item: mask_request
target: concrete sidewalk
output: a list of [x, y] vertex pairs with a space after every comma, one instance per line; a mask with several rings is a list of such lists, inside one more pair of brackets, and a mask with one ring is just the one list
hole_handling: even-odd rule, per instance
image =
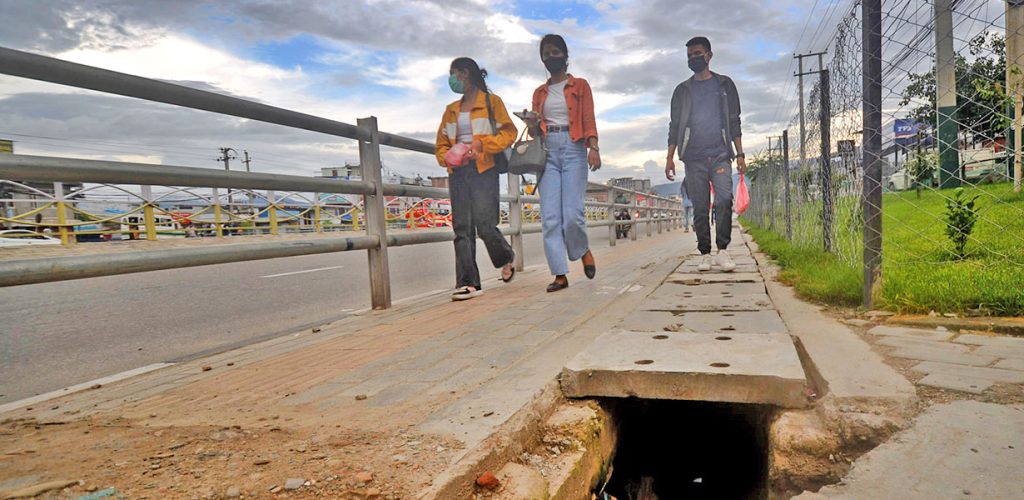
[[262, 497], [294, 478], [307, 485], [293, 493], [302, 496], [380, 493], [383, 497], [406, 498], [419, 496], [468, 466], [503, 461], [515, 448], [488, 441], [528, 427], [541, 416], [539, 411], [560, 397], [555, 378], [569, 358], [632, 311], [636, 303], [662, 283], [695, 245], [677, 231], [597, 250], [598, 277], [588, 282], [575, 267], [568, 290], [548, 295], [543, 289], [550, 280], [545, 268], [522, 273], [509, 285], [486, 284], [484, 297], [456, 304], [444, 296], [425, 297], [382, 312], [367, 312], [306, 332], [185, 363], [4, 414], [0, 440], [0, 491], [51, 480], [83, 479], [81, 489], [112, 486], [132, 498], [215, 498], [237, 490]]
[[[697, 273], [694, 235], [672, 232], [596, 250], [598, 277], [588, 282], [575, 266], [569, 289], [548, 295], [546, 269], [529, 269], [507, 285], [487, 281], [483, 297], [455, 304], [444, 295], [423, 296], [386, 311], [367, 311], [322, 327], [175, 366], [0, 414], [0, 493], [43, 483], [70, 487], [53, 498], [75, 498], [91, 489], [112, 487], [129, 498], [317, 497], [340, 498], [466, 498], [477, 475], [516, 462], [562, 400], [564, 390], [586, 389], [578, 395], [628, 396], [649, 391], [649, 396], [764, 404], [776, 409], [768, 432], [768, 485], [777, 496], [836, 483], [852, 461], [906, 426], [917, 404], [915, 389], [857, 334], [774, 280], [776, 269], [737, 228], [730, 253], [739, 266], [735, 274]], [[821, 489], [822, 496], [901, 497], [903, 484], [895, 481], [889, 490], [870, 489], [878, 482], [867, 470], [887, 470], [904, 461], [910, 468], [940, 454], [963, 455], [962, 442], [926, 438], [948, 419], [983, 418], [966, 426], [1017, 418], [1021, 408], [957, 408], [922, 417], [920, 427], [901, 434], [910, 447], [886, 446], [864, 456], [851, 479], [861, 486]], [[581, 384], [595, 368], [571, 363], [586, 359], [588, 350], [616, 353], [615, 342], [632, 344], [635, 337], [653, 346], [677, 346], [665, 352], [621, 350], [625, 371], [636, 373], [634, 359], [642, 353], [647, 367], [669, 366], [652, 386]], [[972, 481], [963, 490], [1001, 493], [1014, 491], [1014, 484], [982, 485]], [[769, 362], [759, 364], [757, 354], [770, 344], [775, 354]], [[714, 344], [708, 358], [690, 346]], [[1018, 474], [1019, 460], [999, 471]], [[994, 447], [1000, 433], [983, 438]], [[952, 460], [947, 476], [958, 467]]]

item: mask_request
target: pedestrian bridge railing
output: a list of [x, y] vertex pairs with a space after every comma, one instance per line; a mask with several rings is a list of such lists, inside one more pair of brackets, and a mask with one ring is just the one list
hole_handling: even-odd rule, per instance
[[[240, 216], [232, 212], [233, 202], [224, 196], [234, 189], [266, 201], [248, 214], [255, 219], [266, 218], [270, 232], [276, 232], [282, 220], [297, 215], [287, 211], [281, 200], [293, 194], [311, 202], [299, 212], [315, 214], [307, 218], [311, 232], [324, 232], [321, 210], [332, 205], [328, 195], [356, 195], [362, 198], [348, 215], [354, 223], [349, 231], [303, 239], [234, 243], [230, 244], [0, 261], [0, 287], [196, 266], [354, 250], [368, 251], [372, 306], [376, 309], [390, 308], [391, 300], [387, 253], [389, 247], [449, 241], [455, 237], [449, 229], [388, 232], [388, 197], [448, 199], [448, 189], [382, 183], [380, 145], [433, 155], [434, 144], [377, 130], [376, 117], [358, 119], [355, 125], [210, 92], [0, 47], [0, 73], [227, 115], [356, 140], [359, 146], [361, 180], [344, 180], [277, 174], [224, 171], [206, 168], [8, 154], [0, 154], [0, 221], [9, 226], [52, 226], [66, 245], [74, 240], [76, 226], [111, 220], [98, 217], [85, 222], [74, 218], [81, 193], [100, 185], [129, 192], [124, 186], [138, 186], [138, 206], [129, 211], [137, 215], [140, 237], [156, 240], [161, 214], [161, 197], [152, 195], [154, 186], [175, 192], [208, 189], [207, 226], [215, 236], [222, 236]], [[634, 225], [629, 238], [636, 240], [638, 224], [645, 224], [647, 235], [680, 226], [682, 213], [679, 201], [619, 187], [590, 183], [588, 193], [602, 193], [608, 201], [588, 201], [588, 226], [608, 226], [611, 246], [616, 244], [616, 226]], [[524, 204], [539, 204], [539, 197], [522, 195], [518, 176], [508, 175], [508, 192], [500, 197], [508, 205], [507, 224], [501, 226], [502, 233], [511, 237], [518, 270], [523, 268], [523, 235], [542, 231], [539, 223], [524, 223]], [[11, 213], [17, 201], [2, 194], [19, 187], [34, 190], [43, 200], [21, 213]], [[56, 212], [56, 221], [36, 222], [35, 216], [48, 208]], [[69, 194], [63, 185], [76, 182], [88, 187]], [[632, 220], [616, 220], [616, 209], [628, 209]], [[40, 183], [52, 183], [52, 194], [32, 187]]]

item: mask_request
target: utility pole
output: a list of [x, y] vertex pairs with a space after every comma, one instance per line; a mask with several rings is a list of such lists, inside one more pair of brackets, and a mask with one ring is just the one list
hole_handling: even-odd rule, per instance
[[882, 270], [882, 156], [882, 98], [881, 81], [882, 75], [881, 0], [862, 0], [862, 18], [863, 74], [862, 85], [863, 91], [862, 116], [864, 176], [862, 189], [864, 222], [863, 241], [863, 267], [864, 285], [862, 293], [863, 307], [869, 310], [873, 308], [873, 292], [876, 282], [880, 279]]
[[251, 172], [250, 167], [250, 162], [252, 161], [247, 150], [243, 150], [244, 158], [243, 162], [246, 166], [246, 172]]
[[[818, 71], [800, 72], [798, 76], [804, 75], [817, 74], [819, 78], [820, 106], [819, 105], [820, 137], [821, 152], [820, 157], [820, 191], [823, 203], [822, 210], [823, 245], [826, 252], [832, 252], [832, 237], [833, 205], [831, 179], [831, 160], [830, 127], [831, 114], [830, 103], [830, 79], [829, 70], [823, 67], [822, 57], [824, 52], [802, 55], [805, 56], [818, 56]], [[801, 144], [801, 154], [804, 155], [804, 147], [802, 139]]]
[[958, 187], [961, 183], [959, 160], [959, 134], [956, 119], [956, 77], [951, 0], [934, 0], [936, 52], [936, 78], [937, 134], [939, 153], [940, 177], [940, 188]]
[[805, 164], [806, 160], [806, 153], [805, 140], [806, 136], [805, 123], [804, 98], [803, 78], [806, 73], [803, 68], [803, 59], [806, 57], [818, 56], [818, 70], [822, 69], [822, 57], [826, 52], [822, 52], [801, 54], [796, 54], [792, 57], [797, 58], [799, 67], [797, 75], [798, 79], [799, 106], [800, 146], [800, 164], [802, 168]]
[[1022, 158], [1021, 154], [1022, 104], [1022, 85], [1024, 85], [1024, 69], [1021, 65], [1021, 58], [1024, 54], [1024, 8], [1024, 0], [1006, 0], [1006, 90], [1013, 100], [1013, 139], [1012, 137], [1014, 191], [1018, 193], [1022, 191]]
[[[229, 161], [233, 159], [237, 159], [236, 152], [233, 148], [227, 147], [220, 147], [221, 157], [216, 159], [215, 161], [223, 162], [226, 171], [230, 171]], [[232, 198], [232, 189], [228, 187], [228, 206], [230, 207], [233, 201]]]

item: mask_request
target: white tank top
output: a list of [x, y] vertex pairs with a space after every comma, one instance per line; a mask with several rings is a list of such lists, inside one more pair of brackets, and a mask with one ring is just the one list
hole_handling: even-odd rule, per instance
[[544, 104], [543, 115], [548, 126], [569, 126], [569, 121], [568, 110], [564, 92], [568, 79], [559, 83], [548, 85], [548, 96]]
[[470, 112], [460, 112], [458, 116], [457, 127], [457, 141], [459, 142], [468, 144], [473, 142], [473, 137], [471, 125]]

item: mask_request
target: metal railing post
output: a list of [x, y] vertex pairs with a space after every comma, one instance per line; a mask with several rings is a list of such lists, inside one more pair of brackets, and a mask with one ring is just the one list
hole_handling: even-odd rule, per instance
[[519, 181], [519, 176], [509, 173], [507, 178], [508, 189], [509, 193], [513, 198], [509, 203], [509, 224], [513, 232], [511, 236], [511, 244], [515, 253], [515, 259], [514, 266], [517, 271], [524, 271], [523, 241], [522, 222], [522, 205]]
[[222, 210], [219, 197], [219, 190], [216, 188], [212, 188], [212, 195], [214, 214], [214, 221], [216, 237], [221, 238], [223, 237]]
[[276, 208], [276, 196], [274, 190], [267, 191], [268, 209], [268, 216], [270, 228], [270, 233], [274, 235], [278, 235], [278, 224]]
[[863, 238], [863, 271], [864, 281], [862, 293], [863, 307], [869, 310], [873, 308], [873, 296], [875, 285], [881, 280], [883, 243], [882, 199], [882, 168], [883, 164], [882, 147], [883, 136], [882, 127], [882, 107], [883, 103], [882, 82], [882, 6], [881, 0], [867, 0], [862, 3], [863, 63], [863, 119], [862, 123], [864, 175], [862, 190], [862, 205], [864, 221]]
[[143, 206], [143, 211], [144, 223], [146, 226], [146, 239], [149, 241], [155, 241], [157, 238], [155, 223], [154, 209], [152, 203], [152, 187], [147, 185], [140, 186], [144, 205]]
[[632, 211], [631, 215], [633, 222], [631, 223], [630, 236], [631, 241], [637, 241], [637, 233], [639, 230], [639, 210], [638, 197], [636, 193], [631, 191], [630, 196], [632, 199]]
[[321, 210], [321, 202], [320, 193], [314, 193], [314, 221], [313, 219], [314, 231], [316, 233], [322, 233]]
[[617, 232], [618, 226], [616, 223], [615, 214], [616, 208], [614, 207], [615, 201], [615, 190], [609, 186], [608, 191], [608, 202], [610, 205], [608, 208], [607, 218], [610, 224], [609, 227], [609, 246], [616, 246], [618, 231]]
[[783, 131], [783, 170], [784, 188], [785, 220], [786, 236], [787, 240], [792, 241], [791, 205], [791, 188], [789, 166], [789, 148], [788, 129]]
[[359, 118], [356, 123], [370, 139], [359, 141], [360, 166], [362, 179], [372, 182], [374, 186], [372, 193], [364, 195], [364, 208], [366, 212], [366, 234], [379, 240], [376, 247], [368, 250], [371, 303], [373, 309], [387, 309], [391, 307], [391, 297], [387, 245], [386, 225], [382, 176], [382, 168], [380, 156], [380, 141], [376, 117]]
[[59, 226], [58, 229], [62, 246], [67, 246], [71, 243], [69, 239], [68, 229], [66, 224], [67, 220], [66, 208], [66, 204], [63, 191], [63, 182], [54, 182], [54, 191], [56, 202], [57, 217]]
[[664, 223], [662, 215], [663, 215], [664, 209], [663, 201], [659, 197], [656, 201], [656, 207], [658, 219], [657, 220], [657, 230], [658, 234], [662, 234], [664, 229]]
[[653, 220], [652, 203], [652, 198], [649, 193], [645, 195], [645, 203], [646, 213], [646, 235], [649, 239], [653, 234], [653, 229], [652, 224]]

